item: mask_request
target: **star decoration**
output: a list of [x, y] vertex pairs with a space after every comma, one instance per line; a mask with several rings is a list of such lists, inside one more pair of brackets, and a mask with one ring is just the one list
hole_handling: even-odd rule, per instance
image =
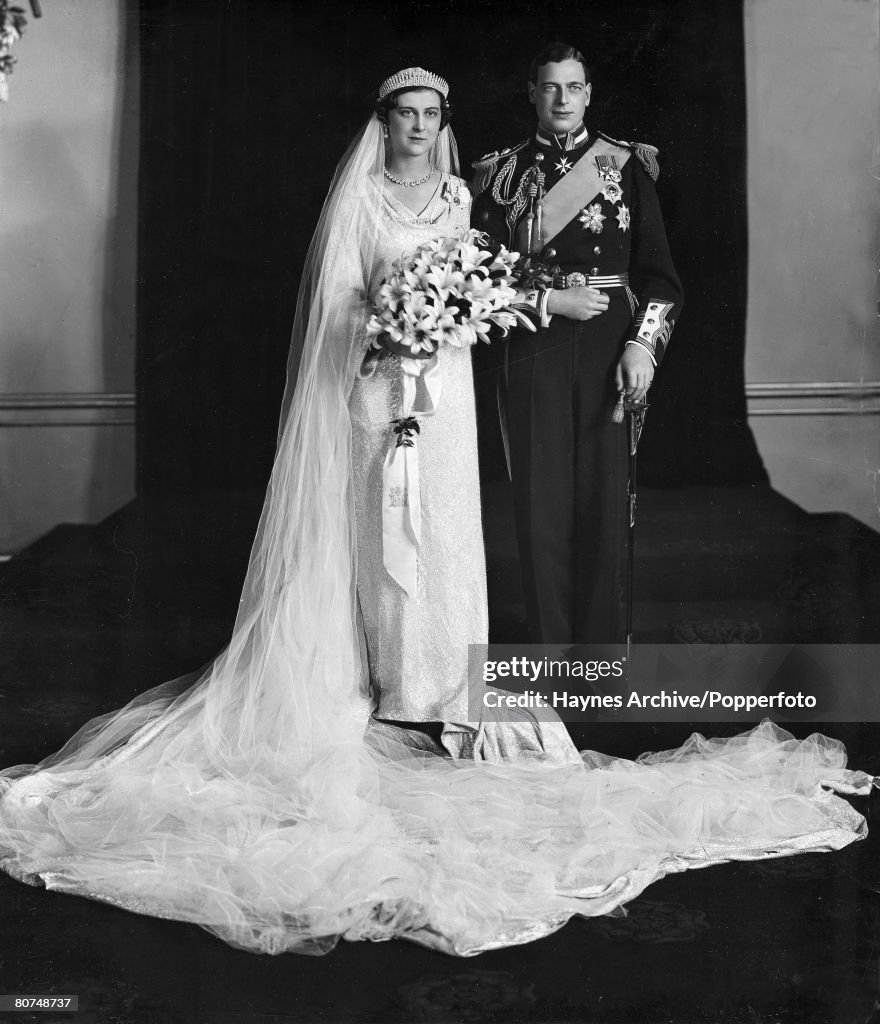
[[570, 170], [572, 165], [564, 154], [555, 166], [555, 169], [563, 176]]
[[630, 212], [625, 204], [622, 203], [617, 211], [617, 218], [620, 230], [625, 231], [630, 227]]
[[595, 234], [599, 234], [603, 229], [603, 224], [605, 219], [605, 215], [601, 213], [601, 204], [597, 203], [593, 203], [582, 210], [578, 219], [582, 223], [584, 230], [588, 229]]
[[622, 199], [622, 190], [620, 185], [612, 181], [607, 181], [604, 186], [601, 193], [605, 199], [614, 205]]

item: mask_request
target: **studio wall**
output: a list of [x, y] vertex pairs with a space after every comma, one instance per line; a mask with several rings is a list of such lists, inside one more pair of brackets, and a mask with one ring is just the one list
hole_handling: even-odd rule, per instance
[[124, 0], [54, 0], [43, 4], [43, 18], [32, 19], [13, 51], [19, 62], [9, 80], [10, 100], [0, 106], [0, 162], [2, 166], [2, 214], [0, 226], [0, 553], [14, 552], [60, 522], [98, 522], [133, 496], [133, 411], [138, 71], [135, 16], [127, 20]]
[[811, 512], [846, 511], [876, 529], [880, 528], [880, 336], [878, 270], [880, 263], [880, 192], [878, 0], [745, 0], [748, 121], [749, 277], [746, 358], [750, 421], [773, 486]]

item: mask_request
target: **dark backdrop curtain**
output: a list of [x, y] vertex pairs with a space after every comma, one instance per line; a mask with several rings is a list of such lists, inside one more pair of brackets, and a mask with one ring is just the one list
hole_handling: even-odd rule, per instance
[[[560, 38], [580, 46], [594, 66], [594, 98], [588, 122], [616, 137], [654, 143], [661, 148], [661, 198], [686, 295], [686, 309], [654, 388], [642, 459], [646, 483], [747, 482], [765, 479], [746, 421], [743, 376], [746, 286], [745, 107], [741, 0], [672, 0], [668, 3], [574, 2], [536, 5], [448, 0], [319, 5], [279, 0], [140, 0], [142, 78], [138, 327], [138, 480], [141, 493], [263, 486], [271, 465], [300, 265], [335, 163], [367, 114], [378, 81], [403, 65], [422, 64], [450, 78], [455, 129], [465, 161], [523, 138], [533, 124], [524, 86], [530, 57], [545, 42]], [[480, 374], [481, 422], [490, 473], [498, 465], [488, 373]]]

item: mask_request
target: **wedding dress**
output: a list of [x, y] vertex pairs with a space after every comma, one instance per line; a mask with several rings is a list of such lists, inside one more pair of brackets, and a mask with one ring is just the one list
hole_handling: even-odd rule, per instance
[[[340, 940], [405, 938], [460, 956], [539, 938], [562, 926], [571, 916], [613, 913], [662, 875], [719, 862], [839, 848], [865, 834], [864, 820], [836, 793], [866, 792], [870, 777], [846, 769], [842, 744], [816, 735], [799, 742], [768, 723], [728, 741], [694, 737], [680, 749], [629, 762], [587, 753], [576, 759], [517, 742], [511, 760], [480, 760], [480, 726], [452, 757], [403, 731], [370, 723], [370, 665], [388, 688], [388, 711], [435, 715], [429, 686], [444, 685], [442, 649], [386, 651], [390, 629], [418, 638], [431, 636], [430, 587], [424, 608], [402, 611], [381, 591], [371, 498], [381, 443], [374, 419], [393, 405], [390, 377], [353, 384], [363, 370], [363, 316], [378, 271], [392, 254], [391, 233], [378, 238], [374, 225], [388, 216], [380, 186], [384, 154], [379, 122], [373, 117], [340, 165], [309, 253], [300, 293], [278, 450], [230, 645], [200, 679], [173, 681], [148, 692], [120, 711], [89, 723], [52, 758], [0, 772], [0, 867], [22, 881], [111, 903], [136, 912], [194, 922], [237, 947], [263, 952], [325, 953]], [[466, 389], [467, 355], [452, 353], [444, 364], [451, 414], [455, 387]], [[478, 508], [442, 510], [443, 493], [431, 492], [431, 516], [459, 515], [476, 545]], [[458, 638], [450, 635], [450, 672], [441, 701], [453, 706], [461, 685]], [[461, 599], [475, 614], [468, 636], [484, 633], [483, 581]], [[469, 411], [461, 471], [475, 472]], [[448, 128], [434, 163], [451, 172]], [[432, 554], [427, 529], [425, 555], [442, 575], [446, 550]], [[495, 722], [496, 735], [529, 727]], [[424, 444], [426, 482], [435, 472]], [[459, 457], [449, 438], [443, 459]], [[395, 246], [417, 237], [401, 230]], [[357, 607], [361, 579], [363, 623]]]
[[[350, 402], [353, 441], [352, 454], [358, 546], [358, 592], [367, 646], [371, 680], [377, 696], [377, 717], [402, 721], [467, 721], [468, 644], [486, 644], [488, 635], [486, 580], [480, 505], [475, 405], [470, 350], [444, 346], [438, 351], [433, 375], [441, 384], [435, 412], [421, 418], [418, 438], [421, 535], [418, 550], [418, 595], [411, 596], [386, 572], [383, 560], [383, 467], [394, 437], [392, 423], [401, 408], [401, 364], [397, 357], [368, 362], [368, 371], [357, 374]], [[387, 191], [374, 203], [376, 248], [369, 278], [370, 295], [377, 291], [395, 260], [433, 238], [450, 235], [469, 226], [470, 196], [464, 181], [445, 173], [428, 205], [416, 214]]]

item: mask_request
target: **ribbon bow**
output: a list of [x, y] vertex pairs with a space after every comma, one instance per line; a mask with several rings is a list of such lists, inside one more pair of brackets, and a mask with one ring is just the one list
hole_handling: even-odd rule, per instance
[[434, 414], [438, 406], [442, 387], [442, 377], [436, 353], [429, 361], [401, 358], [401, 380], [402, 390], [400, 414], [393, 422], [396, 441], [389, 449], [383, 466], [383, 562], [387, 571], [411, 599], [417, 599], [417, 578], [418, 552], [421, 539], [421, 502], [419, 480], [419, 461], [418, 436], [420, 432], [420, 418]]

